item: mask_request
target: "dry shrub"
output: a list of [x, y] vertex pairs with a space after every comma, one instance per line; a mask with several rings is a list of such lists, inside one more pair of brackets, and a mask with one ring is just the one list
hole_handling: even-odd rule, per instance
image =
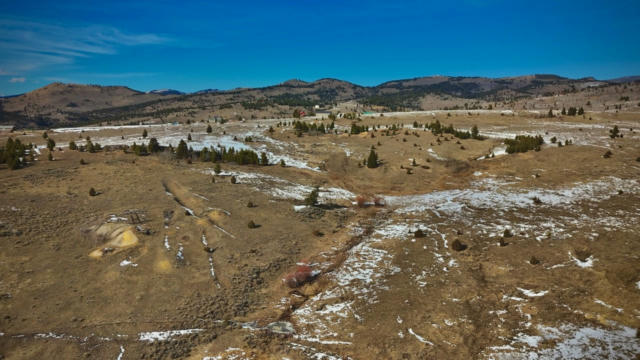
[[291, 288], [295, 288], [300, 286], [308, 282], [314, 278], [313, 273], [310, 265], [305, 262], [300, 262], [295, 271], [286, 275], [283, 279], [283, 283], [287, 286]]
[[379, 207], [384, 207], [386, 204], [385, 200], [383, 198], [379, 197], [374, 197], [373, 200], [374, 206]]

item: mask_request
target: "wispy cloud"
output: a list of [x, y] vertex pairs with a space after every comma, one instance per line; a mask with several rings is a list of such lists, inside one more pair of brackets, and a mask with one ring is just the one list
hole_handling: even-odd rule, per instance
[[26, 79], [25, 77], [13, 77], [8, 81], [11, 83], [24, 83]]
[[125, 47], [162, 44], [170, 41], [170, 39], [156, 34], [137, 34], [127, 33], [113, 27], [108, 26], [94, 25], [82, 27], [73, 27], [0, 17], [0, 68], [7, 73], [18, 74], [49, 65], [66, 64], [73, 63], [75, 59], [101, 55], [111, 55], [116, 54], [120, 48]]

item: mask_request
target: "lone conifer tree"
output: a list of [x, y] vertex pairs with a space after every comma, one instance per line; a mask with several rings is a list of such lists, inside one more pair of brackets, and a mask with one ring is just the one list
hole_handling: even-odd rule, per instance
[[304, 201], [305, 205], [312, 206], [314, 206], [318, 204], [319, 187], [317, 185], [312, 191], [305, 199]]
[[212, 129], [211, 125], [208, 125], [206, 129], [207, 134], [208, 133], [212, 133]]
[[267, 156], [265, 152], [262, 152], [261, 155], [261, 159], [260, 161], [261, 165], [265, 166], [269, 164]]
[[377, 155], [373, 149], [372, 148], [368, 157], [367, 162], [366, 164], [368, 168], [376, 168], [378, 165], [378, 159]]
[[478, 128], [475, 124], [472, 128], [471, 133], [472, 138], [476, 139], [477, 137], [478, 139], [479, 132]]
[[146, 129], [144, 129], [142, 135], [143, 138], [146, 138], [148, 135], [148, 133]]

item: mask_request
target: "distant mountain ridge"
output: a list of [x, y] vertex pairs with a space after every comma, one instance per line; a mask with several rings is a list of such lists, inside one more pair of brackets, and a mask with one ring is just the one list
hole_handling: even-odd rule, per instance
[[146, 93], [152, 94], [165, 95], [182, 95], [186, 93], [177, 90], [171, 89], [158, 89], [156, 90], [151, 90]]
[[0, 103], [0, 123], [44, 127], [107, 121], [118, 121], [139, 117], [159, 117], [189, 109], [209, 109], [213, 112], [232, 107], [236, 113], [241, 110], [274, 114], [291, 107], [308, 107], [354, 101], [365, 106], [390, 110], [423, 109], [425, 99], [435, 96], [453, 99], [469, 99], [464, 103], [477, 101], [494, 102], [508, 101], [575, 92], [587, 88], [640, 81], [640, 76], [630, 76], [604, 81], [599, 81], [591, 77], [572, 79], [551, 74], [533, 74], [521, 76], [497, 78], [449, 76], [439, 75], [387, 81], [375, 86], [363, 86], [339, 79], [324, 78], [311, 82], [295, 79], [288, 80], [279, 84], [258, 88], [240, 88], [229, 90], [206, 89], [192, 93], [185, 93], [171, 89], [153, 90], [145, 93], [122, 86], [108, 86], [53, 83], [22, 95], [1, 98]]

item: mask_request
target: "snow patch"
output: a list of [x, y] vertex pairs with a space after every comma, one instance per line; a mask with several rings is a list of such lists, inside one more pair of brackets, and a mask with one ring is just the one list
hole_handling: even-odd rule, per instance
[[201, 332], [204, 329], [199, 329], [195, 329], [175, 330], [164, 331], [146, 332], [142, 332], [138, 334], [140, 341], [154, 342], [159, 341], [164, 341], [171, 340], [173, 337], [178, 336], [192, 334]]

